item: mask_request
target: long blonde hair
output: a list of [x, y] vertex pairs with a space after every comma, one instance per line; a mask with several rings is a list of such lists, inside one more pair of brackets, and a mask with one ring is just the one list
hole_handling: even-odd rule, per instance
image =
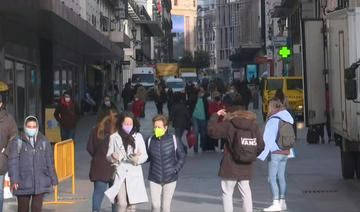
[[[110, 125], [110, 134], [114, 133], [117, 129], [116, 128], [117, 116], [118, 112], [116, 109], [110, 108], [112, 109], [109, 109], [108, 115], [103, 118], [97, 125], [97, 137], [101, 139], [102, 140], [104, 140], [106, 136], [106, 129], [107, 125]], [[115, 118], [114, 116], [115, 113]]]

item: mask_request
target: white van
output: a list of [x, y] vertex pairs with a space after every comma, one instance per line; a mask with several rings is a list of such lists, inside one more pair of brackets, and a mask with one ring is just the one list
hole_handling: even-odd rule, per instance
[[185, 90], [185, 83], [183, 79], [181, 78], [176, 78], [172, 77], [174, 78], [167, 78], [165, 82], [166, 84], [166, 93], [170, 87], [173, 91], [174, 92], [183, 92], [184, 94]]
[[140, 84], [145, 87], [146, 90], [149, 90], [154, 89], [155, 79], [155, 69], [151, 67], [137, 67], [133, 70], [132, 77], [132, 86], [137, 86], [135, 85]]

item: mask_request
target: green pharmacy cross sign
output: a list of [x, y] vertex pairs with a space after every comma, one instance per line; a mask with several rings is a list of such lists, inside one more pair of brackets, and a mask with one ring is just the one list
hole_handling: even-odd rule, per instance
[[279, 55], [284, 59], [289, 57], [291, 54], [291, 50], [286, 46], [282, 46], [284, 47], [281, 47], [279, 51]]

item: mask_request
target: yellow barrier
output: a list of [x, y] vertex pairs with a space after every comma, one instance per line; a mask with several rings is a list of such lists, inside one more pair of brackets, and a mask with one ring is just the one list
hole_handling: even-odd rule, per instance
[[60, 129], [59, 125], [57, 121], [54, 116], [55, 108], [46, 108], [45, 111], [45, 136], [49, 139], [51, 143], [56, 143], [61, 142]]
[[[74, 141], [71, 139], [69, 139], [64, 141], [56, 143], [54, 147], [54, 163], [59, 183], [71, 178], [72, 180], [72, 194], [75, 194], [75, 162]], [[60, 185], [58, 185], [54, 187], [54, 201], [50, 202], [45, 202], [45, 204], [71, 204], [74, 202], [70, 201], [59, 201], [58, 198], [58, 186]]]

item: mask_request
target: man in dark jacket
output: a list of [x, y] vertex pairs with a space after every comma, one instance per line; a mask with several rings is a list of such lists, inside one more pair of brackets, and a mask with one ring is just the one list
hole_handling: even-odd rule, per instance
[[29, 204], [31, 199], [31, 212], [42, 212], [42, 207], [44, 194], [50, 192], [53, 186], [57, 185], [58, 181], [54, 166], [53, 154], [51, 145], [47, 138], [39, 132], [39, 126], [37, 118], [29, 115], [24, 122], [24, 133], [17, 137], [11, 142], [8, 165], [9, 165], [9, 175], [14, 195], [16, 195], [18, 200], [18, 211], [29, 211]]
[[224, 211], [233, 211], [233, 201], [232, 197], [235, 186], [238, 185], [242, 195], [243, 203], [243, 211], [248, 212], [252, 212], [253, 210], [252, 197], [249, 182], [252, 176], [252, 163], [241, 163], [235, 162], [233, 155], [234, 149], [232, 144], [234, 141], [238, 131], [246, 132], [250, 135], [255, 136], [255, 140], [257, 147], [257, 156], [261, 153], [264, 148], [264, 142], [259, 128], [256, 122], [256, 114], [249, 111], [242, 110], [238, 107], [233, 107], [226, 110], [224, 109], [220, 110], [212, 116], [208, 124], [208, 135], [213, 138], [226, 138], [227, 140], [225, 146], [224, 155], [220, 165], [219, 176], [222, 178], [221, 185], [223, 193], [223, 203]]
[[131, 82], [130, 84], [129, 82], [125, 84], [125, 88], [123, 90], [121, 95], [122, 95], [124, 107], [124, 111], [127, 111], [128, 109], [128, 104], [132, 101], [134, 97], [134, 93], [131, 87]]
[[4, 177], [7, 171], [7, 162], [8, 164], [7, 156], [7, 152], [10, 140], [16, 136], [18, 132], [16, 123], [12, 116], [5, 110], [6, 107], [5, 102], [2, 97], [2, 95], [0, 95], [0, 151], [1, 149], [0, 156], [0, 212], [2, 212], [3, 206], [3, 199]]
[[[181, 93], [177, 92], [174, 95], [174, 105], [173, 105], [171, 114], [172, 114], [171, 118], [172, 124], [175, 130], [175, 134], [178, 140], [182, 141], [182, 137], [185, 130], [189, 130], [190, 129], [191, 121], [191, 117], [187, 107], [186, 106], [184, 102], [184, 98], [183, 98]], [[187, 145], [182, 142], [183, 143], [185, 151], [186, 153], [187, 151]]]
[[80, 114], [78, 105], [72, 100], [70, 94], [67, 92], [65, 92], [60, 100], [60, 102], [56, 108], [54, 114], [55, 119], [60, 123], [61, 139], [64, 140], [71, 139], [75, 140], [75, 132], [77, 123], [79, 118], [79, 114]]

